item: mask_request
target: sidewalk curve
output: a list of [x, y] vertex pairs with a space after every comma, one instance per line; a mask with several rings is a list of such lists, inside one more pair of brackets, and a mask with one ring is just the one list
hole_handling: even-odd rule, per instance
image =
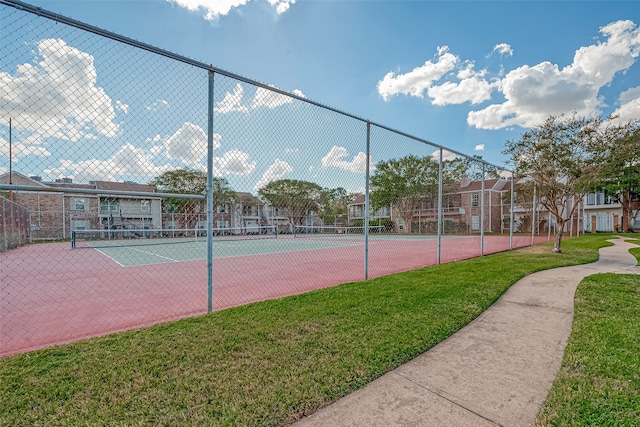
[[598, 261], [590, 264], [552, 269], [531, 274], [518, 281], [495, 303], [475, 320], [458, 332], [420, 356], [388, 373], [361, 389], [299, 421], [296, 427], [325, 426], [528, 426], [532, 424], [558, 372], [572, 324], [574, 294], [579, 283], [585, 276], [607, 272], [630, 274], [640, 274], [636, 258], [629, 253], [629, 249], [637, 246], [619, 238], [610, 241], [615, 245], [600, 249]]

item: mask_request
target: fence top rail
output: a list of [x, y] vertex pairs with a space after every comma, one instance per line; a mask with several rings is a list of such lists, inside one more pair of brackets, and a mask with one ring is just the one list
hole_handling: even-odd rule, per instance
[[168, 193], [154, 192], [138, 192], [111, 190], [83, 189], [76, 188], [54, 187], [28, 186], [18, 185], [0, 184], [0, 190], [25, 191], [59, 193], [70, 193], [81, 194], [104, 195], [129, 196], [156, 198], [171, 198], [194, 199], [205, 199], [205, 195], [193, 194]]
[[2, 4], [40, 16], [101, 36], [184, 63], [199, 68], [207, 70], [209, 73], [218, 74], [280, 94], [333, 112], [380, 128], [437, 148], [502, 170], [511, 171], [503, 166], [493, 164], [488, 162], [438, 144], [389, 127], [321, 103], [248, 78], [213, 66], [204, 62], [195, 60], [122, 35], [90, 25], [85, 23], [18, 0], [0, 0], [0, 4]]

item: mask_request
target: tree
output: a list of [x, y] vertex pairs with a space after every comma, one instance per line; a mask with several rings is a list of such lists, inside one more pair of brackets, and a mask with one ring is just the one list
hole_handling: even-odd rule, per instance
[[[164, 173], [153, 180], [150, 184], [154, 186], [157, 192], [199, 195], [203, 194], [207, 186], [207, 173], [202, 171], [183, 169], [176, 169]], [[191, 216], [191, 220], [187, 221], [186, 227], [192, 227], [195, 220], [195, 215], [206, 212], [206, 201], [201, 199], [194, 199], [175, 197], [170, 197], [165, 199], [165, 204], [170, 212], [179, 212]], [[228, 181], [224, 178], [213, 177], [213, 195], [214, 209], [219, 205], [225, 204], [233, 202], [236, 193], [230, 188]]]
[[632, 121], [627, 124], [609, 127], [605, 132], [607, 143], [598, 149], [599, 159], [603, 166], [600, 171], [599, 180], [593, 185], [592, 190], [604, 190], [606, 195], [617, 198], [620, 202], [624, 211], [624, 219], [623, 228], [632, 232], [634, 220], [640, 213], [640, 203], [633, 204], [633, 199], [637, 200], [640, 195], [640, 122]]
[[[406, 225], [403, 229], [405, 233], [411, 233], [411, 224], [416, 210], [420, 208], [421, 201], [428, 200], [435, 202], [438, 196], [439, 178], [439, 162], [430, 157], [420, 157], [409, 155], [398, 159], [394, 159], [378, 163], [375, 171], [371, 177], [372, 192], [371, 197], [371, 203], [374, 209], [390, 206], [395, 209]], [[443, 162], [443, 187], [446, 188], [458, 183], [469, 167], [469, 159], [456, 159]]]
[[379, 162], [370, 179], [372, 190], [370, 201], [374, 209], [379, 209], [386, 206], [390, 206], [395, 209], [405, 225], [404, 232], [409, 234], [414, 213], [420, 206], [420, 202], [425, 196], [437, 194], [439, 167], [438, 162], [429, 157], [420, 157], [409, 155], [398, 159]]
[[572, 217], [578, 205], [577, 201], [582, 199], [594, 183], [599, 173], [599, 169], [593, 149], [604, 142], [601, 131], [603, 123], [597, 119], [588, 119], [574, 115], [569, 117], [561, 116], [549, 116], [544, 123], [522, 134], [521, 139], [507, 142], [504, 154], [509, 156], [519, 176], [527, 176], [535, 181], [539, 203], [545, 207], [555, 218], [557, 225], [553, 252], [560, 252], [564, 226], [568, 219]]
[[319, 210], [322, 191], [322, 187], [314, 183], [304, 181], [288, 179], [280, 179], [282, 180], [272, 181], [257, 191], [263, 200], [272, 206], [279, 208], [284, 215], [288, 218], [290, 224], [295, 225], [301, 225], [305, 217], [312, 211], [316, 212]]
[[[537, 203], [534, 206], [534, 191], [535, 181], [526, 177], [514, 184], [514, 205], [516, 205], [524, 211], [517, 229], [513, 231], [522, 232], [533, 231], [544, 221], [536, 211]], [[510, 190], [503, 195], [503, 202], [506, 206], [510, 204], [512, 195]]]
[[349, 194], [342, 186], [334, 189], [324, 188], [321, 193], [320, 202], [319, 215], [324, 224], [335, 224], [341, 218], [346, 218], [348, 211], [348, 205], [357, 195]]

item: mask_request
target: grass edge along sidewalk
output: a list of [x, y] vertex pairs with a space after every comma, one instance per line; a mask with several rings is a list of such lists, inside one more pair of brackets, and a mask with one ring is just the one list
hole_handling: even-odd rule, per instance
[[501, 296], [506, 289], [526, 274], [545, 269], [591, 262], [597, 259], [597, 251], [611, 235], [591, 235], [565, 241], [563, 254], [552, 254], [548, 244], [352, 283], [295, 296], [237, 307], [207, 315], [101, 337], [0, 359], [0, 425], [128, 425], [145, 424], [236, 425], [257, 426], [286, 425], [359, 388], [388, 371], [426, 351], [473, 320]]
[[545, 402], [535, 422], [534, 426], [561, 425], [602, 426], [637, 426], [640, 419], [640, 330], [640, 275], [597, 274], [586, 278], [579, 284], [575, 299], [575, 308], [572, 330], [565, 351], [561, 367]]

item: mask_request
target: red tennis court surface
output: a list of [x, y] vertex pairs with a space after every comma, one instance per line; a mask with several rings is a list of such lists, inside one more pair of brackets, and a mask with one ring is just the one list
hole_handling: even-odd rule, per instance
[[[207, 263], [203, 260], [125, 267], [94, 249], [71, 250], [69, 243], [30, 244], [0, 255], [0, 313], [0, 357], [110, 333], [206, 313], [207, 309]], [[214, 259], [213, 298], [215, 310], [309, 291], [364, 279], [364, 246], [358, 245]], [[437, 240], [398, 240], [370, 241], [369, 254], [369, 278], [437, 264]], [[441, 249], [441, 263], [480, 256], [480, 237], [442, 238]], [[484, 254], [509, 250], [509, 236], [485, 236]], [[514, 237], [513, 248], [531, 245], [530, 237]], [[536, 244], [548, 239], [544, 237], [536, 237]]]

